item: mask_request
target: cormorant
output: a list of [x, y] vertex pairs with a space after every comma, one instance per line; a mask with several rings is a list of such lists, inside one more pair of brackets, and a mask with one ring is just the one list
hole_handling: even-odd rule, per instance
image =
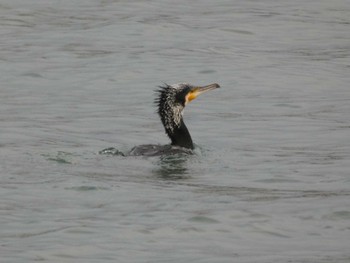
[[167, 154], [172, 154], [182, 152], [186, 152], [190, 153], [194, 148], [193, 142], [190, 134], [183, 120], [183, 111], [186, 105], [200, 94], [221, 87], [216, 83], [204, 86], [196, 86], [185, 83], [181, 83], [179, 84], [160, 86], [158, 91], [157, 89], [158, 97], [154, 100], [158, 108], [157, 111], [167, 134], [171, 141], [171, 145], [142, 145], [134, 147], [130, 152], [129, 155], [146, 155], [151, 156]]

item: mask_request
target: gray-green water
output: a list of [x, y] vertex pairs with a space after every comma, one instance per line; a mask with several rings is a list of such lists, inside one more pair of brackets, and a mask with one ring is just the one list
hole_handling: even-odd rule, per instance
[[[116, 1], [108, 0], [66, 1], [2, 0], [0, 6], [0, 245], [1, 262], [216, 262], [264, 262], [343, 263], [350, 261], [349, 243], [350, 235], [350, 1], [223, 1]], [[143, 158], [99, 155], [98, 151], [111, 146], [126, 151], [139, 144], [168, 142], [153, 105], [153, 90], [164, 82], [170, 83], [185, 82], [202, 85], [217, 82], [223, 88], [199, 97], [186, 108], [185, 119], [197, 148], [194, 156]]]

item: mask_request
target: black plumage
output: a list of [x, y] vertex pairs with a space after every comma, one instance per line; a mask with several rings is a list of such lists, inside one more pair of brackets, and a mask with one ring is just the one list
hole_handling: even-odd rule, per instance
[[137, 155], [152, 156], [182, 153], [191, 153], [194, 148], [193, 142], [190, 134], [183, 120], [183, 111], [186, 105], [200, 94], [207, 91], [219, 88], [219, 84], [212, 84], [200, 87], [184, 83], [179, 84], [160, 86], [158, 90], [156, 91], [157, 95], [155, 102], [157, 110], [166, 133], [171, 141], [171, 145], [144, 145], [136, 146], [130, 151], [128, 155]]
[[202, 87], [198, 87], [184, 83], [179, 84], [171, 85], [164, 84], [166, 85], [158, 88], [158, 97], [154, 100], [158, 108], [157, 112], [158, 112], [166, 133], [170, 139], [172, 145], [192, 149], [194, 148], [192, 139], [190, 134], [183, 120], [183, 111], [188, 102], [192, 100], [201, 93], [205, 91], [211, 90], [219, 87], [219, 84], [213, 84], [206, 86]]

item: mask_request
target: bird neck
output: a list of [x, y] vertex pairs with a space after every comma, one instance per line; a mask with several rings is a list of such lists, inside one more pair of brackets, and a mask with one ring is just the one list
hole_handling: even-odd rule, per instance
[[158, 113], [160, 117], [166, 133], [171, 141], [171, 145], [178, 146], [190, 149], [194, 148], [191, 136], [183, 120], [183, 110], [185, 106], [183, 104], [176, 102], [176, 89], [168, 87], [167, 88], [160, 90], [160, 97], [155, 101], [158, 105]]
[[188, 130], [182, 118], [181, 117], [180, 125], [175, 128], [170, 132], [168, 132], [168, 136], [169, 136], [171, 140], [171, 144], [175, 146], [178, 146], [190, 149], [194, 149], [192, 139]]

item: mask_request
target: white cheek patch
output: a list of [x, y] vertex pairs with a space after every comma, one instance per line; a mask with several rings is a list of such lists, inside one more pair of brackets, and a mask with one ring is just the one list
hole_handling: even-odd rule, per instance
[[189, 102], [186, 96], [185, 102], [185, 106], [187, 106], [188, 102]]
[[185, 106], [191, 101], [190, 98], [190, 93], [186, 95], [185, 98]]

